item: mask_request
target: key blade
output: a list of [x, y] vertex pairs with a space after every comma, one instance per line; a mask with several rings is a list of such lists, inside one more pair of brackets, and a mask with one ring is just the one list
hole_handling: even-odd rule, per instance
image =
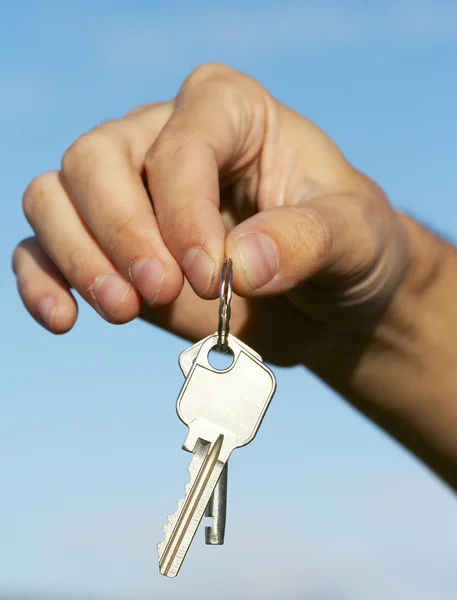
[[169, 515], [167, 523], [163, 527], [163, 529], [165, 536], [164, 540], [157, 545], [159, 560], [161, 560], [163, 554], [166, 546], [169, 541], [171, 534], [171, 532], [176, 525], [179, 515], [182, 510], [185, 500], [189, 493], [190, 488], [194, 483], [205, 458], [207, 451], [204, 444], [199, 440], [196, 445], [192, 458], [188, 467], [190, 478], [189, 482], [184, 487], [185, 495], [177, 503], [177, 509], [174, 513]]
[[225, 463], [219, 459], [224, 436], [220, 435], [214, 443], [210, 444], [199, 440], [196, 445], [195, 451], [189, 467], [190, 481], [185, 487], [186, 494], [184, 498], [178, 502], [178, 510], [170, 516], [167, 523], [164, 527], [165, 539], [158, 545], [159, 563], [160, 573], [168, 577], [175, 577], [178, 573], [199, 525], [205, 512], [206, 507], [224, 467]]

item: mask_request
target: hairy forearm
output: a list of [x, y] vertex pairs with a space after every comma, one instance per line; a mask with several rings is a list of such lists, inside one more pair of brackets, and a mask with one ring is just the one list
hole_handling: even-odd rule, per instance
[[338, 392], [412, 451], [453, 487], [457, 490], [457, 250], [412, 219], [401, 215], [409, 240], [409, 266], [403, 282], [382, 316], [369, 332], [363, 331], [342, 336], [331, 350], [334, 360], [319, 361], [311, 367]]

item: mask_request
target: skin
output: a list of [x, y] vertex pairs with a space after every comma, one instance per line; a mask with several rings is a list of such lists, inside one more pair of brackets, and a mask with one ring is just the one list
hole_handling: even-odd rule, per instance
[[60, 170], [39, 175], [25, 191], [22, 207], [36, 235], [19, 243], [12, 258], [22, 301], [35, 319], [54, 334], [66, 333], [76, 322], [77, 306], [71, 287], [105, 319], [119, 325], [139, 316], [191, 341], [214, 332], [220, 269], [224, 255], [232, 258], [234, 271], [231, 331], [274, 364], [306, 366], [421, 459], [446, 482], [457, 490], [457, 379], [453, 374], [457, 360], [456, 330], [457, 252], [414, 220], [395, 211], [378, 185], [351, 165], [330, 138], [309, 120], [279, 102], [257, 81], [223, 64], [204, 64], [189, 75], [174, 100], [137, 107], [122, 119], [107, 122], [78, 138], [64, 154]]

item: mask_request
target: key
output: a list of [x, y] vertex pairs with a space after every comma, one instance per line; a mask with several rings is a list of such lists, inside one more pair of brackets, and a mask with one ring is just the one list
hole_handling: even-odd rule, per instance
[[[206, 509], [205, 515], [213, 518], [212, 525], [205, 528], [205, 542], [209, 545], [223, 545], [225, 537], [227, 490], [228, 465], [226, 464], [218, 481]], [[230, 306], [232, 294], [232, 264], [231, 260], [224, 259], [221, 274], [220, 301], [219, 308], [218, 339], [217, 350], [220, 352], [227, 352], [227, 338], [230, 330], [229, 325], [231, 310]], [[201, 345], [201, 341], [180, 354], [179, 362], [185, 378], [188, 374]], [[254, 353], [257, 358], [261, 360], [260, 356]]]
[[[177, 574], [203, 515], [202, 508], [206, 506], [205, 515], [214, 517], [212, 526], [206, 528], [205, 537], [207, 544], [220, 544], [224, 542], [226, 511], [227, 477], [227, 463], [228, 457], [219, 459], [219, 454], [222, 450], [224, 437], [231, 432], [227, 430], [218, 436], [213, 448], [210, 441], [198, 436], [195, 442], [192, 461], [189, 467], [190, 481], [185, 488], [186, 496], [178, 502], [178, 511], [169, 517], [168, 522], [164, 528], [165, 540], [158, 545], [160, 570], [164, 575], [173, 576]], [[233, 348], [234, 344], [261, 365], [263, 364], [260, 356], [247, 346], [229, 335], [230, 305], [232, 290], [232, 264], [230, 260], [224, 259], [221, 275], [218, 333], [207, 337], [180, 354], [179, 362], [186, 379], [196, 370], [194, 366], [202, 351], [206, 353], [206, 367], [219, 374], [230, 372], [239, 357], [239, 352], [235, 355]], [[211, 340], [210, 352], [213, 347], [220, 352], [231, 352], [234, 357], [232, 365], [223, 371], [219, 371], [211, 366], [208, 361], [209, 352], [205, 345]], [[265, 371], [270, 375], [272, 382], [271, 393], [260, 419], [251, 438], [235, 447], [244, 445], [253, 439], [266, 409], [274, 393], [276, 384], [273, 374], [265, 366]], [[187, 379], [177, 403], [178, 416], [189, 426], [189, 433], [184, 444], [183, 449], [192, 450], [188, 440], [192, 430], [191, 424], [180, 412], [180, 400], [187, 385]], [[229, 455], [234, 448], [230, 447]], [[228, 341], [232, 342], [231, 348]]]
[[[212, 523], [210, 527], [206, 527], [205, 532], [205, 542], [209, 545], [223, 545], [225, 537], [227, 490], [228, 465], [226, 464], [218, 481], [215, 489], [208, 503], [205, 513], [206, 516], [212, 517]], [[217, 350], [220, 352], [227, 352], [227, 337], [230, 331], [229, 326], [231, 311], [230, 305], [232, 294], [232, 264], [231, 260], [224, 259], [221, 274], [218, 333], [218, 339]], [[193, 361], [201, 344], [195, 344], [190, 348], [181, 354], [179, 361], [185, 377], [187, 376]]]
[[[204, 515], [213, 518], [211, 526], [205, 528], [205, 543], [208, 545], [223, 545], [225, 537], [226, 515], [227, 491], [228, 469], [228, 465], [226, 464], [217, 483], [214, 491], [207, 505]], [[198, 342], [186, 350], [182, 352], [179, 358], [179, 364], [184, 375], [186, 378], [188, 374], [201, 346], [202, 342]]]
[[[223, 545], [225, 537], [226, 507], [227, 493], [228, 464], [226, 464], [219, 479], [215, 489], [208, 503], [205, 516], [212, 517], [213, 521], [211, 526], [205, 528], [205, 541], [207, 545]], [[186, 378], [204, 340], [202, 340], [181, 353], [179, 360], [180, 368]], [[238, 343], [243, 346], [254, 355], [257, 359], [261, 361], [261, 357], [238, 340]]]
[[230, 367], [221, 371], [212, 367], [208, 360], [209, 352], [220, 344], [220, 333], [207, 337], [196, 345], [198, 351], [193, 347], [193, 352], [185, 351], [181, 359], [181, 367], [189, 372], [177, 401], [177, 411], [179, 418], [190, 428], [182, 448], [193, 453], [189, 468], [190, 480], [185, 487], [185, 496], [178, 503], [178, 509], [169, 519], [164, 528], [165, 538], [158, 546], [160, 572], [169, 577], [175, 577], [178, 573], [219, 479], [230, 456], [234, 450], [251, 442], [256, 434], [276, 389], [276, 382], [272, 371], [264, 365], [259, 355], [229, 333], [225, 336], [226, 350], [231, 351], [234, 359]]

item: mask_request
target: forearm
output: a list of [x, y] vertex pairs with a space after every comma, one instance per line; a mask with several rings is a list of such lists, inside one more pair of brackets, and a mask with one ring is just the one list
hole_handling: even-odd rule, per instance
[[457, 489], [457, 250], [428, 231], [412, 219], [402, 216], [409, 240], [409, 267], [402, 284], [382, 316], [369, 332], [361, 331], [342, 336], [330, 350], [333, 360], [318, 360], [311, 367], [338, 392], [412, 451], [453, 487]]

